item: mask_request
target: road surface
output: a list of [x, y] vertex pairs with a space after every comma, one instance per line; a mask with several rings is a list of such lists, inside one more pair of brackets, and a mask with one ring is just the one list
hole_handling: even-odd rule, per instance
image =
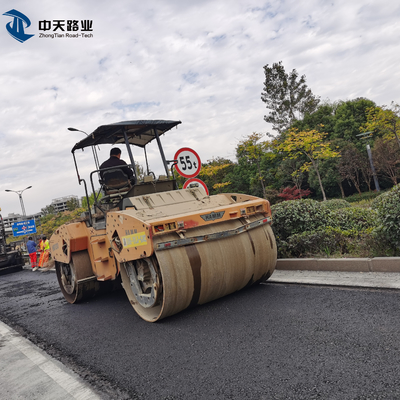
[[123, 291], [116, 292], [76, 305], [67, 304], [61, 293], [54, 272], [39, 273], [25, 270], [0, 277], [0, 319], [76, 372], [103, 394], [104, 399], [211, 399], [308, 399], [400, 399], [399, 340], [400, 322], [400, 291], [309, 286], [286, 284], [266, 284], [255, 286], [211, 303], [191, 309], [153, 324], [140, 319], [129, 304]]

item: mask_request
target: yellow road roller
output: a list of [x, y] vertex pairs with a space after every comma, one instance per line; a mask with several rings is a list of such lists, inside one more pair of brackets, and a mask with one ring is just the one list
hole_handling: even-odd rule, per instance
[[[209, 196], [201, 186], [178, 190], [174, 167], [177, 161], [166, 159], [160, 140], [161, 136], [182, 122], [165, 120], [140, 120], [120, 122], [101, 126], [73, 147], [72, 152], [79, 183], [84, 185], [88, 205], [90, 187], [95, 203], [77, 220], [63, 225], [57, 229], [50, 239], [51, 254], [55, 261], [57, 277], [62, 293], [68, 302], [75, 303], [87, 298], [113, 289], [121, 283], [131, 304], [140, 317], [149, 322], [154, 322], [177, 313], [185, 309], [217, 299], [253, 284], [267, 280], [273, 272], [276, 264], [277, 252], [275, 240], [271, 227], [271, 216], [270, 205], [267, 200], [248, 195], [227, 193]], [[125, 145], [130, 164], [99, 168], [97, 149], [102, 144]], [[97, 167], [90, 173], [90, 186], [79, 174], [76, 153], [90, 147]], [[164, 172], [158, 176], [149, 169], [146, 147], [154, 140], [157, 144]], [[133, 150], [143, 150], [146, 163], [145, 173], [139, 175], [133, 154]], [[131, 169], [133, 174], [127, 173], [127, 168]]]

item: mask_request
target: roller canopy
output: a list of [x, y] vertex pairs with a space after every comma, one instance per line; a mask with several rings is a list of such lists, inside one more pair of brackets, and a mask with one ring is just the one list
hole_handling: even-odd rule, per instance
[[124, 121], [100, 126], [88, 136], [86, 138], [75, 144], [72, 150], [72, 154], [76, 150], [100, 144], [114, 144], [125, 143], [124, 132], [126, 132], [129, 143], [136, 146], [143, 147], [156, 138], [155, 131], [160, 135], [171, 129], [181, 123], [181, 121], [157, 120], [140, 120], [136, 121]]

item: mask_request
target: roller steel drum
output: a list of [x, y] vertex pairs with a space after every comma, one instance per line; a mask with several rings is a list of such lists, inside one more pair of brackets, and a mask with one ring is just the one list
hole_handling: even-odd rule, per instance
[[[139, 262], [134, 261], [122, 264], [121, 271], [122, 284], [135, 311], [146, 321], [153, 322], [175, 314], [189, 307], [200, 305], [227, 295], [255, 283], [265, 281], [273, 272], [276, 264], [277, 252], [274, 236], [270, 225], [266, 224], [246, 232], [230, 237], [204, 243], [198, 243], [155, 252], [155, 256]], [[243, 226], [243, 221], [238, 219], [192, 229], [187, 236], [209, 235], [215, 233], [234, 229]], [[154, 239], [154, 243], [176, 239], [176, 234], [171, 233]], [[249, 221], [255, 221], [261, 217], [252, 216]]]

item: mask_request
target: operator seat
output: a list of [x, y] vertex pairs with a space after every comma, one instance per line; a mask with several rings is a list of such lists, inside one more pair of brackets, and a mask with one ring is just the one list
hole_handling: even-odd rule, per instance
[[114, 168], [116, 169], [111, 169], [104, 171], [103, 170], [101, 184], [103, 188], [105, 195], [120, 194], [124, 192], [128, 192], [132, 188], [132, 184], [128, 176], [119, 168]]

